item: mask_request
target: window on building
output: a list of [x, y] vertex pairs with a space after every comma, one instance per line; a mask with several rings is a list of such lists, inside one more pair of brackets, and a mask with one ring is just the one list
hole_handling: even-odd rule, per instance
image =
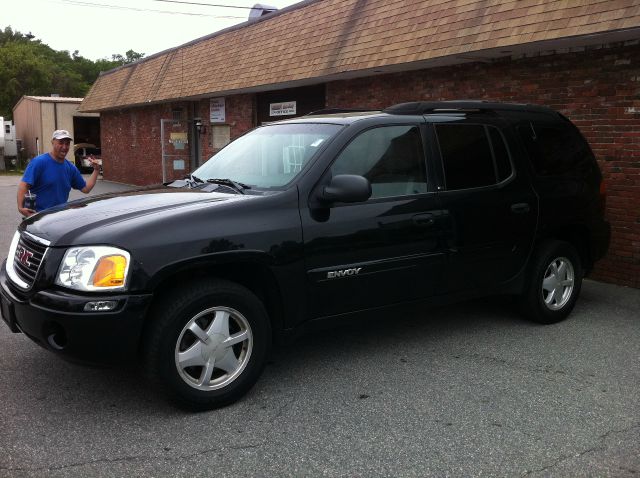
[[418, 126], [390, 126], [370, 129], [357, 136], [340, 154], [331, 168], [332, 175], [345, 174], [352, 174], [364, 176], [370, 181], [372, 188], [372, 198], [391, 197], [423, 193], [427, 192], [426, 172], [423, 146]]
[[435, 127], [443, 164], [446, 189], [453, 190], [474, 188], [494, 185], [508, 178], [513, 173], [508, 151], [503, 138], [497, 128], [483, 125], [457, 124], [440, 124]]
[[183, 109], [177, 108], [172, 110], [172, 114], [173, 126], [180, 126], [182, 121], [183, 121]]

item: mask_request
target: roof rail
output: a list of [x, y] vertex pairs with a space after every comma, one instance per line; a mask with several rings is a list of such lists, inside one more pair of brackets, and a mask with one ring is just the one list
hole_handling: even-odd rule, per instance
[[322, 115], [328, 114], [351, 113], [363, 112], [376, 111], [376, 109], [370, 108], [327, 108], [324, 109], [313, 111], [306, 114], [305, 116]]
[[485, 112], [500, 110], [531, 111], [551, 112], [549, 108], [536, 105], [509, 103], [492, 102], [481, 100], [456, 100], [454, 101], [416, 102], [411, 102], [396, 104], [384, 109], [383, 112], [391, 114], [404, 115], [418, 115], [444, 113]]

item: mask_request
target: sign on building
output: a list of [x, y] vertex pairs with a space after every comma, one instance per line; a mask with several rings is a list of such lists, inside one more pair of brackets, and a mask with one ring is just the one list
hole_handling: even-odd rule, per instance
[[184, 149], [186, 144], [188, 144], [188, 134], [185, 132], [171, 132], [170, 135], [169, 143], [173, 145], [176, 150], [180, 150]]
[[210, 98], [210, 123], [226, 123], [225, 105], [225, 97], [220, 97], [218, 98]]
[[290, 102], [270, 103], [270, 116], [279, 116], [296, 115], [296, 101], [288, 101]]
[[230, 125], [215, 125], [211, 127], [212, 136], [211, 139], [211, 146], [215, 149], [221, 149], [227, 145], [230, 141]]

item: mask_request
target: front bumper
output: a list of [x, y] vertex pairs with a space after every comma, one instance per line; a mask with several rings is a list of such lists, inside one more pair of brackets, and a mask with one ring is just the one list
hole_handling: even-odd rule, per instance
[[[145, 315], [152, 298], [151, 294], [102, 296], [76, 294], [57, 290], [45, 290], [23, 296], [9, 281], [6, 272], [6, 261], [0, 271], [0, 299], [2, 303], [2, 317], [13, 332], [22, 332], [41, 346], [70, 360], [93, 363], [122, 363], [135, 358], [139, 346]], [[112, 312], [84, 312], [84, 305], [90, 301], [117, 301], [117, 306]]]

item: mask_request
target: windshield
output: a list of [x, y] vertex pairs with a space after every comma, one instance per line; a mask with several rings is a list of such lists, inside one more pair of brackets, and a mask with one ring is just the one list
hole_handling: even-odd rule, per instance
[[341, 126], [333, 124], [309, 124], [276, 124], [260, 127], [233, 141], [199, 168], [193, 172], [194, 176], [205, 181], [210, 179], [223, 178], [251, 186], [262, 188], [282, 187], [298, 175], [305, 165], [320, 147], [340, 130]]

